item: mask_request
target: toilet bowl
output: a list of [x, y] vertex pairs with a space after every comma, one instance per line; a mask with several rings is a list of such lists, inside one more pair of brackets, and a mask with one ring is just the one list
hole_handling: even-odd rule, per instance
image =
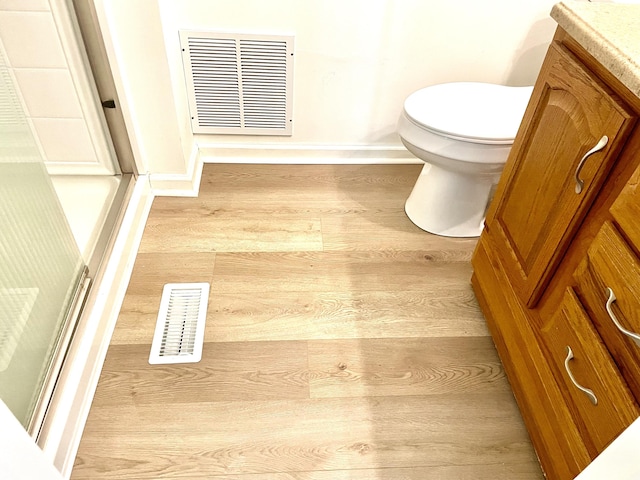
[[533, 87], [512, 87], [478, 82], [458, 82], [435, 85], [416, 91], [407, 98], [398, 125], [398, 133], [405, 147], [425, 164], [405, 205], [405, 211], [410, 220], [423, 230], [439, 235], [455, 237], [479, 237], [483, 227], [485, 213], [507, 158], [531, 94]]

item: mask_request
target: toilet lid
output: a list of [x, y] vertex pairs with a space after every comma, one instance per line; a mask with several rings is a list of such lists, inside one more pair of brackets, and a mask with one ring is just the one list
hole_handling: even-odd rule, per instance
[[512, 87], [485, 83], [469, 82], [458, 82], [435, 85], [416, 91], [407, 98], [404, 104], [405, 113], [411, 120], [430, 131], [448, 137], [474, 143], [511, 144], [515, 137], [531, 94], [533, 87]]

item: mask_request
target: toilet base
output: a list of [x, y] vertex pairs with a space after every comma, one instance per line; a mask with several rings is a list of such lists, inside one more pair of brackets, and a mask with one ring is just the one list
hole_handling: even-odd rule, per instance
[[493, 191], [493, 187], [499, 179], [499, 175], [477, 175], [471, 176], [445, 170], [437, 166], [426, 163], [423, 168], [410, 195], [405, 204], [405, 211], [410, 220], [417, 226], [426, 231], [438, 235], [452, 237], [476, 237], [481, 234], [484, 224], [485, 213]]

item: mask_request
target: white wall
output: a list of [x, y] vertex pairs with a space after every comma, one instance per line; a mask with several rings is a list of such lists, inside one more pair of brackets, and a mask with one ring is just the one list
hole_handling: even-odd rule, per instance
[[187, 157], [182, 146], [165, 51], [157, 0], [93, 0], [105, 43], [124, 117], [131, 141], [138, 172], [142, 174], [153, 172], [169, 174], [179, 174], [185, 172]]
[[[133, 122], [139, 124], [140, 141], [148, 151], [162, 151], [155, 155], [146, 155], [150, 173], [186, 172], [193, 145], [225, 149], [254, 145], [300, 149], [365, 147], [371, 149], [401, 149], [394, 129], [405, 97], [418, 88], [436, 83], [461, 80], [485, 81], [517, 85], [533, 83], [556, 25], [548, 15], [556, 0], [410, 0], [179, 0], [110, 0], [98, 0], [108, 12], [110, 33], [122, 83], [127, 88]], [[191, 135], [178, 35], [179, 29], [295, 34], [294, 101], [294, 134], [290, 137], [212, 135]], [[182, 159], [166, 158], [180, 149]]]
[[556, 24], [547, 16], [555, 1], [473, 0], [354, 0], [347, 2], [340, 0], [307, 1], [293, 0], [236, 0], [232, 2], [201, 0], [159, 0], [169, 62], [181, 117], [188, 119], [177, 31], [181, 28], [269, 33], [290, 33], [296, 36], [294, 82], [294, 134], [291, 138], [230, 136], [196, 137], [201, 141], [216, 143], [288, 143], [320, 145], [398, 145], [395, 126], [404, 98], [413, 91], [424, 86], [447, 81], [472, 80], [514, 84], [533, 84]]

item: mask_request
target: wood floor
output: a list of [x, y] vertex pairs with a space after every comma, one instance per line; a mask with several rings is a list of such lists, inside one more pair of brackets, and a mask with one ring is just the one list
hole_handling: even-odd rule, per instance
[[[406, 218], [402, 207], [419, 172], [420, 165], [336, 166], [205, 165], [199, 198], [156, 198], [80, 446], [72, 479], [86, 479], [373, 480], [514, 480], [542, 479], [540, 468], [482, 316], [470, 288], [470, 258], [476, 240], [440, 238], [421, 231]], [[149, 365], [147, 361], [163, 283], [199, 281], [212, 282], [202, 362], [182, 365]]]

